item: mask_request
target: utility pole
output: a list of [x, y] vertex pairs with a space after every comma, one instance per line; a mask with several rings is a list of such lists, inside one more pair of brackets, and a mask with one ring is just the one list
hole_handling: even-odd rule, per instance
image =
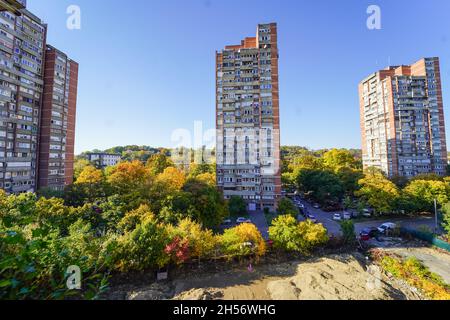
[[438, 220], [438, 214], [437, 205], [437, 201], [438, 200], [434, 199], [435, 216], [435, 234], [438, 234], [439, 229]]

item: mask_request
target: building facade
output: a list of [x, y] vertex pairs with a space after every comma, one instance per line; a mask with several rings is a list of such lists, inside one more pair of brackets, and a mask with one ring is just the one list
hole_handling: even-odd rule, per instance
[[121, 160], [121, 156], [120, 154], [100, 153], [89, 153], [87, 156], [88, 160], [93, 163], [98, 167], [103, 168], [110, 166], [114, 166], [118, 164]]
[[442, 176], [446, 174], [447, 152], [439, 58], [424, 58], [411, 65], [390, 67], [375, 73], [363, 80], [359, 85], [361, 127], [363, 158], [364, 167], [376, 167], [385, 172], [389, 177], [399, 176], [410, 178], [420, 174], [434, 173]]
[[278, 201], [281, 195], [280, 150], [279, 89], [278, 80], [278, 62], [277, 27], [275, 23], [258, 25], [256, 37], [247, 38], [238, 45], [231, 45], [216, 53], [216, 126], [217, 130], [216, 139], [217, 182], [219, 189], [223, 191], [225, 199], [229, 199], [234, 196], [242, 197], [248, 204], [248, 210], [276, 209]]
[[40, 124], [39, 155], [39, 172], [38, 181], [39, 188], [49, 188], [55, 190], [63, 190], [65, 186], [73, 183], [74, 158], [75, 126], [77, 96], [78, 76], [78, 63], [70, 59], [66, 54], [51, 46], [47, 46], [45, 58], [44, 85], [44, 90]]
[[58, 190], [72, 182], [74, 149], [74, 139], [78, 65], [57, 49], [46, 45], [47, 26], [36, 16], [26, 9], [26, 0], [0, 0], [0, 188], [9, 193], [34, 192], [40, 187], [51, 187]]
[[42, 101], [43, 85], [43, 65], [45, 52], [46, 32], [46, 25], [37, 17], [25, 9], [21, 9], [20, 14], [15, 14], [11, 11], [0, 11], [0, 189], [4, 189], [8, 193], [18, 193], [28, 191], [35, 191], [38, 171], [38, 149], [39, 120]]

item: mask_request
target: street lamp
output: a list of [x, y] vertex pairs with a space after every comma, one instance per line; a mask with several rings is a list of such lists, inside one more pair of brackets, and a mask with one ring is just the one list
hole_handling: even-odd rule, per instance
[[438, 218], [437, 201], [437, 199], [434, 199], [434, 203], [435, 215], [435, 234], [438, 234], [439, 229]]

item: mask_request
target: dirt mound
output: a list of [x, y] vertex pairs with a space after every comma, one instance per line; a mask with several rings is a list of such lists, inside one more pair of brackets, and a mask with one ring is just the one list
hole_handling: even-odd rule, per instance
[[300, 264], [298, 266], [296, 275], [286, 279], [270, 282], [268, 285], [268, 290], [272, 299], [277, 300], [389, 300], [396, 297], [394, 290], [381, 279], [381, 274], [376, 272], [375, 268], [373, 272], [368, 272], [365, 267], [361, 265], [355, 257], [350, 256], [338, 256], [323, 258], [313, 262]]
[[115, 300], [154, 300], [165, 299], [188, 300], [319, 300], [390, 300], [421, 299], [407, 287], [403, 286], [388, 278], [376, 267], [366, 265], [365, 257], [355, 253], [328, 256], [321, 258], [313, 258], [307, 261], [300, 261], [274, 264], [258, 265], [250, 272], [246, 266], [238, 266], [226, 271], [196, 273], [190, 272], [180, 274], [172, 281], [144, 286], [113, 289], [108, 298]]
[[185, 292], [184, 292], [177, 296], [172, 299], [174, 300], [215, 300], [222, 299], [224, 295], [223, 296], [223, 291], [214, 289], [192, 289], [192, 290]]

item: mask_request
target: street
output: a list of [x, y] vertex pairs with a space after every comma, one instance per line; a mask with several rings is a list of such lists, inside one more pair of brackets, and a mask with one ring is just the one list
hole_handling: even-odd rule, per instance
[[[425, 226], [431, 230], [434, 230], [435, 222], [434, 218], [430, 216], [431, 217], [409, 218], [400, 219], [398, 218], [390, 219], [389, 217], [370, 220], [359, 222], [355, 221], [355, 231], [357, 235], [364, 229], [370, 227], [377, 227], [386, 222], [392, 222], [413, 230], [419, 230], [420, 228]], [[320, 223], [327, 229], [330, 236], [340, 236], [341, 234], [340, 226], [339, 222], [333, 220], [333, 215], [336, 213], [343, 213], [341, 212], [326, 212], [320, 209], [313, 208], [312, 204], [302, 200], [302, 203], [306, 209], [308, 214], [315, 216], [319, 223]], [[263, 212], [259, 211], [250, 213], [250, 218], [257, 227], [265, 239], [268, 239], [268, 225]], [[306, 220], [303, 216], [299, 214], [300, 220]]]

